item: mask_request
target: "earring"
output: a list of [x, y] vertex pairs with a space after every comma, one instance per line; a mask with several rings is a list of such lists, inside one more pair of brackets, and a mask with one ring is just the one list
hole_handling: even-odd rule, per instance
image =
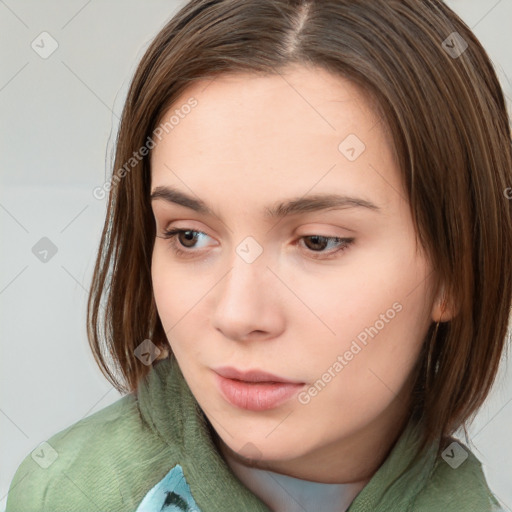
[[[437, 337], [440, 320], [437, 320], [435, 328], [433, 334], [428, 347], [427, 362], [427, 368], [426, 372], [427, 388], [430, 380], [431, 370], [430, 370], [432, 359], [432, 355]], [[440, 302], [441, 304], [441, 314], [440, 318], [442, 318], [446, 306], [446, 302], [444, 296], [443, 296]], [[439, 362], [438, 361], [434, 370], [434, 374], [438, 372]]]

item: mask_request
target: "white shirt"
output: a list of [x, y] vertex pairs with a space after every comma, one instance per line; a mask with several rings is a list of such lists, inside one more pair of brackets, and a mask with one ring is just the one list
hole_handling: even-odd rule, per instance
[[316, 510], [322, 510], [322, 512], [345, 512], [357, 495], [368, 481], [355, 483], [339, 484], [320, 483], [296, 478], [270, 471], [244, 465], [228, 455], [226, 462], [238, 478], [274, 512], [308, 512]]

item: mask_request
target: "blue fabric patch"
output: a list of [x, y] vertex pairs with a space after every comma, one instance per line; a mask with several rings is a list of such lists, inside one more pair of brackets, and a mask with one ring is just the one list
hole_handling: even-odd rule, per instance
[[190, 487], [186, 481], [181, 465], [176, 465], [167, 473], [165, 477], [152, 488], [145, 496], [136, 510], [136, 512], [201, 512], [191, 494]]

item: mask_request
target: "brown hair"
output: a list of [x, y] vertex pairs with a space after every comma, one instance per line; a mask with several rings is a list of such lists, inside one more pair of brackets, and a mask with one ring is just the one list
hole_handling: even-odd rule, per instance
[[[150, 204], [150, 152], [143, 151], [162, 116], [191, 83], [225, 73], [247, 72], [265, 74], [278, 73], [291, 64], [319, 66], [358, 85], [374, 102], [390, 133], [418, 237], [432, 263], [437, 279], [458, 311], [452, 319], [429, 329], [417, 367], [410, 415], [422, 420], [426, 428], [422, 446], [451, 434], [476, 414], [492, 387], [504, 348], [512, 294], [512, 202], [505, 196], [512, 185], [512, 154], [510, 128], [502, 90], [486, 51], [463, 21], [440, 0], [191, 0], [163, 28], [150, 45], [137, 68], [124, 107], [117, 142], [113, 178], [104, 189], [110, 190], [108, 208], [90, 291], [87, 315], [89, 341], [95, 358], [106, 377], [120, 391], [132, 392], [151, 368], [134, 356], [135, 347], [148, 338], [168, 356], [168, 343], [155, 307], [151, 281], [151, 258], [156, 228]], [[106, 299], [102, 318], [102, 296]]]

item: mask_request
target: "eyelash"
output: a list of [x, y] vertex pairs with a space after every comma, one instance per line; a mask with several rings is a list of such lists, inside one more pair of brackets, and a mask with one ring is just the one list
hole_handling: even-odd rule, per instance
[[[160, 238], [163, 238], [169, 240], [169, 245], [176, 256], [192, 257], [194, 250], [192, 249], [188, 250], [178, 247], [177, 235], [186, 232], [201, 234], [208, 236], [206, 233], [197, 230], [182, 228], [176, 228], [174, 229], [166, 230]], [[339, 242], [339, 248], [326, 254], [329, 256], [321, 258], [317, 256], [312, 256], [313, 259], [324, 260], [333, 258], [348, 249], [350, 245], [354, 242], [354, 238], [329, 237], [320, 235], [306, 235], [298, 238], [300, 239], [317, 237], [329, 241], [333, 240]], [[314, 254], [325, 254], [323, 252], [308, 250]]]

